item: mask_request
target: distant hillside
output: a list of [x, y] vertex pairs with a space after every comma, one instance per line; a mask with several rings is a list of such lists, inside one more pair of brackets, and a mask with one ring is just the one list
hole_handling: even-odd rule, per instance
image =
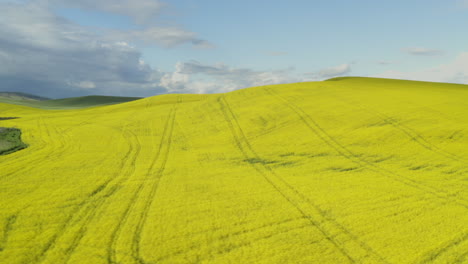
[[[31, 95], [21, 97], [18, 95], [14, 96], [14, 94], [22, 94], [20, 93], [4, 93], [9, 95], [7, 96], [2, 96], [2, 93], [0, 93], [0, 103], [6, 103], [27, 106], [38, 108], [49, 109], [66, 109], [81, 108], [105, 105], [115, 104], [137, 100], [142, 98], [138, 97], [129, 97], [107, 96], [101, 96], [95, 95], [91, 96], [75, 97], [60, 99], [47, 99], [42, 97]], [[39, 99], [32, 99], [37, 98]]]
[[50, 100], [50, 98], [47, 98], [35, 95], [25, 93], [17, 92], [0, 92], [0, 103], [6, 103], [13, 104], [30, 106], [34, 106], [35, 104], [45, 100]]
[[36, 101], [40, 101], [49, 100], [50, 98], [43, 97], [35, 95], [25, 93], [17, 92], [0, 92], [0, 97], [16, 100], [21, 100]]
[[138, 97], [128, 97], [106, 96], [100, 96], [95, 95], [91, 96], [75, 97], [70, 98], [58, 99], [44, 101], [39, 104], [44, 108], [80, 108], [96, 106], [122, 103], [137, 100], [142, 98]]

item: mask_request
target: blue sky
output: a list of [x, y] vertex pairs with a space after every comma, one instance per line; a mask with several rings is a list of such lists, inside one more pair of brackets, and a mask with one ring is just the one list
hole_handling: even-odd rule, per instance
[[0, 9], [5, 11], [0, 20], [0, 90], [28, 92], [55, 98], [91, 94], [147, 96], [164, 93], [201, 93], [224, 92], [251, 86], [306, 81], [318, 81], [337, 76], [368, 76], [468, 84], [468, 36], [465, 32], [468, 25], [468, 0], [347, 1], [343, 0], [287, 1], [231, 1], [177, 0], [170, 1], [148, 0], [43, 0], [30, 1], [0, 0]]

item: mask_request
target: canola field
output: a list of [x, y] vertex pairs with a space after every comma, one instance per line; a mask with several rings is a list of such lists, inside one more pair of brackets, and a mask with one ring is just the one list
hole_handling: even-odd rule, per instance
[[177, 264], [189, 263], [468, 263], [468, 86], [366, 78], [340, 78], [328, 81], [254, 87], [223, 94], [199, 95], [162, 95], [115, 105], [69, 110], [46, 110], [0, 103], [0, 116], [13, 116], [21, 118], [0, 121], [0, 126], [21, 128], [23, 141], [30, 147], [0, 158], [0, 263], [93, 263]]

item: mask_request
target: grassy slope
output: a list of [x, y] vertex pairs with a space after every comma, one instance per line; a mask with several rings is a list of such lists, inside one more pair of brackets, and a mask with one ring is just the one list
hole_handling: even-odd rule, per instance
[[62, 111], [50, 111], [0, 104], [0, 116], [23, 116], [2, 122], [22, 129], [24, 139], [31, 147], [1, 158], [0, 225], [0, 263], [195, 263], [464, 263], [468, 261], [468, 184], [468, 125], [468, 86], [357, 78], [336, 81], [314, 82], [251, 88], [219, 95], [164, 95], [122, 104], [89, 109]]
[[105, 96], [91, 96], [75, 97], [62, 99], [42, 100], [43, 101], [8, 97], [4, 97], [0, 96], [0, 103], [6, 103], [26, 106], [45, 109], [72, 109], [89, 107], [106, 105], [115, 104], [137, 100], [142, 98], [136, 97], [127, 97]]
[[15, 100], [34, 101], [39, 101], [48, 100], [51, 98], [47, 98], [30, 94], [18, 92], [0, 92], [0, 98], [7, 98]]
[[105, 105], [116, 104], [137, 100], [142, 98], [136, 97], [126, 97], [104, 96], [85, 96], [83, 97], [77, 97], [71, 98], [59, 99], [44, 101], [41, 105], [45, 108], [79, 108]]
[[21, 105], [30, 106], [34, 106], [38, 104], [39, 102], [40, 101], [34, 100], [27, 100], [18, 98], [14, 98], [3, 96], [0, 95], [0, 103], [10, 104]]
[[5, 155], [26, 148], [26, 146], [21, 140], [21, 132], [19, 129], [13, 128], [8, 128], [0, 127], [0, 155]]
[[0, 92], [0, 103], [4, 103], [20, 105], [33, 106], [40, 104], [41, 101], [45, 100], [49, 100], [50, 99], [34, 95], [22, 93], [12, 92]]

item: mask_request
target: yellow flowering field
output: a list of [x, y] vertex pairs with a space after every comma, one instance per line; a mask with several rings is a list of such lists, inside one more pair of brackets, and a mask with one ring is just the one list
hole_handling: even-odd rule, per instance
[[162, 95], [115, 105], [67, 110], [50, 110], [0, 103], [0, 116], [20, 118], [0, 121], [0, 126], [21, 128], [23, 141], [30, 147], [8, 155], [0, 156], [0, 263], [92, 263], [178, 264], [186, 263], [468, 263], [468, 85], [462, 85], [365, 78], [339, 78], [326, 81], [265, 86], [244, 89], [224, 94], [197, 95], [181, 94]]

